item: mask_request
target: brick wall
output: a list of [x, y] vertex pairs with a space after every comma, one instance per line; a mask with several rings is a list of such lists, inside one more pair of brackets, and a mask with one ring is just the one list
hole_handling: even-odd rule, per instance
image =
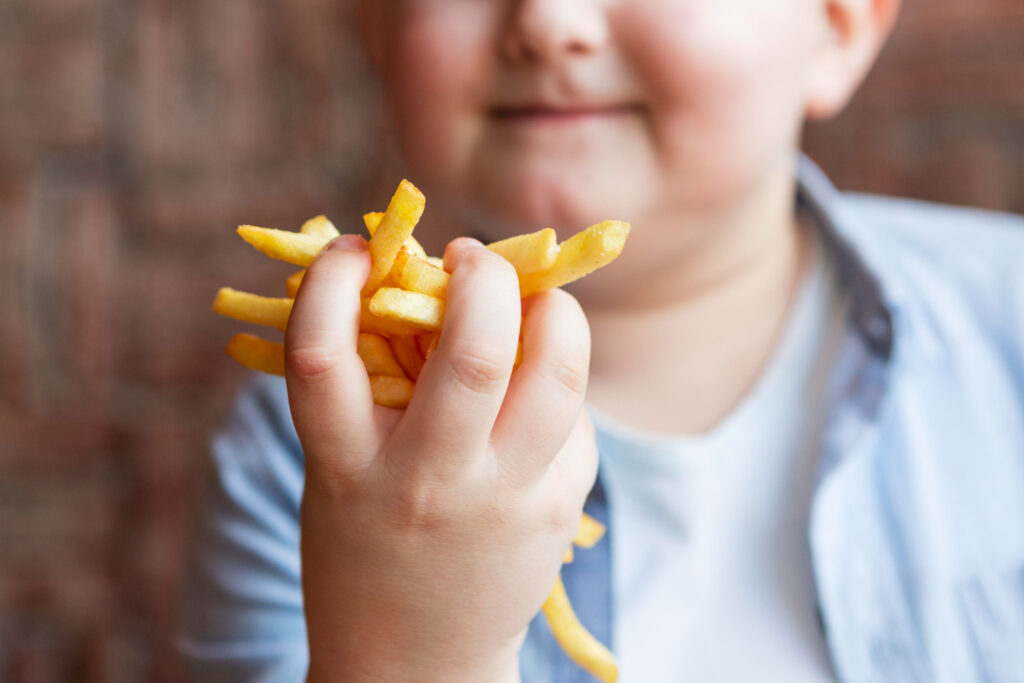
[[999, 209], [1024, 213], [1024, 3], [1019, 0], [906, 0], [892, 42], [886, 47], [877, 66], [849, 108], [833, 121], [808, 127], [805, 147], [842, 188]]
[[[0, 5], [0, 362], [0, 681], [174, 680], [180, 676], [170, 648], [183, 536], [206, 434], [221, 421], [242, 374], [220, 351], [236, 325], [204, 313], [219, 284], [254, 290], [289, 271], [241, 247], [230, 227], [257, 217], [268, 224], [291, 226], [318, 212], [344, 217], [380, 205], [382, 195], [359, 199], [370, 178], [366, 141], [373, 91], [350, 39], [346, 3], [335, 0], [10, 0]], [[1024, 212], [1024, 7], [1020, 0], [909, 0], [897, 34], [869, 83], [845, 115], [808, 131], [808, 148], [843, 186]]]

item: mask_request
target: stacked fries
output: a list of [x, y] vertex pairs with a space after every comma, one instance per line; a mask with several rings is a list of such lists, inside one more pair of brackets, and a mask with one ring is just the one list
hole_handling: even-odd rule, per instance
[[[370, 238], [371, 271], [363, 290], [357, 352], [366, 367], [375, 403], [388, 408], [406, 408], [422, 368], [436, 346], [443, 323], [449, 274], [444, 270], [442, 260], [428, 255], [412, 233], [424, 210], [426, 197], [411, 183], [403, 179], [384, 213], [369, 213], [362, 217]], [[559, 245], [555, 231], [549, 228], [492, 243], [487, 247], [510, 262], [517, 272], [521, 297], [567, 284], [611, 262], [621, 253], [630, 225], [617, 221], [606, 221], [587, 228]], [[305, 270], [339, 232], [325, 216], [318, 216], [305, 222], [298, 233], [246, 225], [237, 228], [243, 240], [270, 257], [303, 267], [286, 280], [286, 298], [272, 298], [221, 287], [213, 303], [213, 311], [240, 321], [286, 330], [294, 299], [300, 290]], [[617, 680], [617, 668], [612, 654], [586, 631], [572, 610], [560, 578], [542, 608], [560, 645], [577, 664], [607, 683]], [[278, 375], [285, 375], [284, 344], [239, 332], [227, 343], [227, 354], [248, 368]], [[585, 515], [573, 544], [582, 547], [592, 547], [604, 534], [604, 526]], [[574, 561], [572, 545], [564, 558], [565, 564]], [[521, 362], [521, 341], [515, 364]]]
[[[362, 218], [370, 235], [371, 272], [364, 288], [358, 352], [368, 370], [375, 403], [400, 409], [407, 405], [426, 358], [433, 349], [444, 318], [446, 291], [449, 277], [440, 259], [429, 257], [412, 233], [426, 205], [423, 194], [408, 181], [402, 181], [384, 213], [369, 213]], [[516, 268], [522, 297], [567, 284], [613, 261], [621, 252], [630, 227], [626, 223], [606, 221], [588, 228], [560, 244], [552, 228], [495, 242], [487, 247], [507, 259]], [[298, 233], [244, 225], [237, 232], [254, 247], [273, 258], [308, 268], [326, 244], [340, 234], [327, 218], [321, 215], [306, 222]], [[213, 311], [242, 321], [285, 329], [294, 299], [299, 290], [305, 270], [300, 270], [286, 280], [287, 298], [270, 298], [222, 287], [213, 304]], [[284, 345], [247, 334], [238, 334], [228, 343], [227, 354], [246, 367], [275, 374], [284, 374]]]

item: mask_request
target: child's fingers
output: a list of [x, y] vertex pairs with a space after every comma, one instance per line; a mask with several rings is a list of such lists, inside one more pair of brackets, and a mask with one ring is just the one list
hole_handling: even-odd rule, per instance
[[356, 452], [365, 453], [372, 430], [372, 398], [367, 374], [356, 351], [356, 342], [360, 309], [360, 291], [368, 276], [370, 263], [365, 241], [356, 235], [344, 235], [336, 240], [319, 255], [306, 274], [292, 310], [285, 339], [286, 371], [290, 406], [295, 426], [308, 457], [314, 457], [327, 446], [335, 453], [343, 444]]
[[550, 484], [562, 491], [568, 502], [576, 504], [581, 510], [588, 494], [592, 488], [597, 475], [598, 456], [593, 425], [585, 409], [581, 411], [571, 430], [565, 445], [558, 451], [549, 468]]
[[474, 240], [461, 239], [452, 243], [446, 252], [445, 266], [452, 271], [447, 290], [445, 318], [438, 345], [421, 372], [414, 395], [394, 435], [392, 451], [400, 458], [404, 454], [434, 454], [436, 462], [415, 462], [416, 466], [447, 468], [459, 464], [467, 454], [485, 452], [492, 427], [503, 400], [515, 358], [521, 310], [517, 276], [509, 263]]
[[529, 480], [539, 475], [567, 440], [582, 410], [589, 368], [590, 342], [589, 326], [577, 301], [564, 291], [556, 289], [540, 293], [526, 300], [523, 334], [523, 360], [512, 378], [504, 403], [493, 432], [493, 444], [505, 456], [502, 463], [517, 480]]

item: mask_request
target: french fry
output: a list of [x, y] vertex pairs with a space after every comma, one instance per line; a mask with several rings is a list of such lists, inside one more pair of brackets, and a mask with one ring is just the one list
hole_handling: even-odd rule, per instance
[[387, 340], [380, 336], [368, 333], [360, 333], [357, 338], [357, 352], [364, 364], [369, 375], [376, 375], [406, 378], [405, 373], [397, 361]]
[[629, 224], [618, 221], [604, 221], [578, 233], [561, 244], [556, 261], [547, 271], [521, 276], [520, 281], [520, 294], [524, 298], [536, 292], [562, 286], [582, 277], [612, 261], [621, 253], [630, 229]]
[[416, 338], [413, 336], [391, 336], [389, 341], [395, 357], [407, 376], [414, 381], [418, 380], [419, 375], [422, 369], [425, 360], [418, 347]]
[[605, 525], [586, 514], [583, 514], [579, 528], [573, 541], [575, 545], [585, 548], [591, 548], [602, 538], [606, 530]]
[[300, 229], [300, 233], [317, 236], [321, 237], [328, 241], [337, 237], [341, 234], [334, 225], [323, 215], [319, 215], [305, 222]]
[[405, 408], [411, 399], [414, 387], [413, 382], [404, 377], [370, 375], [370, 384], [374, 402], [385, 407], [398, 408]]
[[444, 266], [444, 263], [442, 258], [432, 256], [428, 256], [424, 259], [436, 267], [443, 270]]
[[382, 287], [376, 291], [370, 299], [369, 309], [372, 314], [390, 320], [408, 323], [429, 331], [440, 330], [444, 315], [445, 301], [417, 292], [411, 292], [396, 288]]
[[616, 683], [618, 676], [618, 668], [612, 653], [591, 635], [579, 621], [569, 601], [560, 575], [544, 603], [542, 610], [551, 628], [552, 633], [561, 647], [574, 662], [604, 683]]
[[[364, 225], [372, 238], [384, 214], [381, 212], [372, 212], [363, 215]], [[425, 259], [428, 257], [424, 249], [414, 236], [410, 235], [404, 243], [405, 248], [412, 254]]]
[[372, 237], [380, 223], [384, 215], [384, 212], [371, 212], [363, 215], [364, 224], [367, 230], [368, 234]]
[[517, 344], [517, 348], [514, 363], [514, 368], [516, 368], [522, 363], [523, 357], [523, 347], [521, 339]]
[[450, 277], [448, 273], [425, 260], [409, 254], [401, 270], [399, 281], [401, 288], [411, 291], [423, 293], [442, 300], [446, 298], [446, 290]]
[[369, 249], [372, 261], [371, 271], [363, 290], [364, 296], [374, 293], [391, 269], [396, 255], [405, 241], [412, 233], [425, 208], [425, 199], [422, 193], [410, 182], [403, 180], [392, 198], [386, 211], [369, 242]]
[[312, 235], [247, 225], [238, 226], [237, 232], [248, 243], [269, 257], [303, 267], [309, 267], [329, 240], [317, 235]]
[[228, 355], [245, 367], [262, 372], [283, 376], [285, 372], [284, 353], [284, 344], [274, 342], [246, 333], [238, 333], [228, 343], [226, 350]]
[[287, 296], [292, 299], [296, 297], [304, 277], [306, 273], [306, 269], [302, 269], [302, 270], [295, 272], [286, 279], [286, 288]]
[[536, 232], [512, 237], [487, 245], [489, 249], [502, 256], [512, 264], [520, 276], [546, 271], [552, 267], [556, 260], [560, 250], [557, 240], [556, 232], [549, 227]]
[[371, 312], [369, 306], [370, 299], [361, 299], [360, 331], [375, 334], [386, 337], [414, 335], [425, 333], [424, 328], [407, 322], [397, 321], [378, 316]]
[[212, 305], [212, 310], [219, 314], [245, 322], [270, 326], [285, 330], [292, 307], [293, 300], [289, 298], [269, 298], [225, 287], [219, 290]]
[[432, 333], [430, 334], [421, 334], [416, 337], [417, 346], [426, 361], [436, 348], [440, 336], [436, 333]]
[[571, 545], [566, 551], [563, 557], [563, 564], [571, 564], [574, 560], [574, 551]]
[[393, 280], [393, 286], [400, 286], [401, 277], [405, 267], [407, 265], [410, 255], [406, 245], [403, 246], [396, 255], [395, 260], [390, 271], [387, 279]]

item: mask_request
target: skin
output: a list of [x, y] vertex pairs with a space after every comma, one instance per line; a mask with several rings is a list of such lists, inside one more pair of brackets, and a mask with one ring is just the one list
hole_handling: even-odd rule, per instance
[[287, 377], [293, 417], [306, 454], [307, 480], [302, 512], [303, 584], [313, 680], [518, 680], [517, 653], [526, 629], [554, 580], [596, 472], [596, 449], [582, 407], [585, 397], [606, 412], [640, 428], [701, 433], [714, 426], [750, 388], [773, 349], [806, 259], [806, 236], [794, 215], [792, 165], [801, 122], [838, 112], [870, 65], [895, 16], [897, 0], [367, 0], [357, 5], [369, 53], [380, 75], [412, 178], [430, 197], [430, 213], [453, 234], [481, 234], [492, 240], [545, 225], [563, 226], [563, 235], [607, 217], [629, 220], [634, 228], [621, 259], [573, 291], [540, 294], [524, 304], [524, 363], [510, 380], [520, 315], [514, 276], [506, 263], [471, 240], [455, 240], [444, 255], [451, 278], [445, 328], [405, 413], [375, 407], [355, 347], [358, 295], [369, 268], [365, 243], [342, 237], [311, 266], [285, 334]]

